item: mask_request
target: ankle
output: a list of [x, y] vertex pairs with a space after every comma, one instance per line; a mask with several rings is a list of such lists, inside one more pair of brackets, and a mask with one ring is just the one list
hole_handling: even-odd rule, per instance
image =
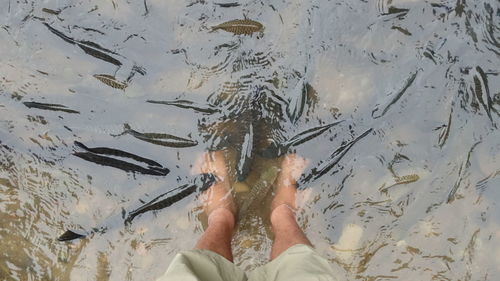
[[295, 214], [296, 210], [288, 204], [284, 203], [274, 207], [274, 208], [271, 213], [270, 218], [271, 224], [273, 228], [279, 228], [284, 225], [288, 225], [292, 223], [296, 223], [296, 218]]
[[232, 231], [234, 229], [235, 225], [235, 217], [233, 213], [231, 211], [224, 207], [220, 207], [212, 211], [208, 217], [208, 227], [214, 227], [219, 228], [221, 227]]

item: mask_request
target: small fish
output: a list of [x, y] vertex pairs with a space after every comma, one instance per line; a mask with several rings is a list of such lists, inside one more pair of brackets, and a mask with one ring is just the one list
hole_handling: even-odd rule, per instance
[[447, 140], [448, 139], [451, 128], [453, 112], [453, 108], [452, 108], [449, 115], [448, 122], [448, 123], [441, 128], [441, 131], [439, 135], [438, 143], [439, 147], [443, 147]]
[[192, 109], [196, 111], [204, 113], [211, 114], [218, 112], [220, 111], [209, 106], [205, 106], [197, 104], [191, 101], [185, 100], [164, 101], [161, 101], [147, 100], [148, 103], [150, 103], [168, 105], [176, 106], [181, 108]]
[[62, 242], [67, 241], [83, 238], [89, 234], [77, 233], [76, 231], [68, 230], [65, 232], [57, 238], [57, 240]]
[[497, 171], [490, 174], [486, 177], [477, 182], [475, 188], [476, 186], [476, 190], [482, 195], [483, 192], [490, 186], [495, 186], [494, 183], [490, 185], [490, 181], [500, 176], [500, 170], [497, 170]]
[[274, 166], [274, 165], [263, 171], [259, 179], [251, 188], [249, 193], [246, 197], [245, 201], [242, 203], [238, 213], [240, 221], [246, 214], [250, 207], [256, 202], [263, 202], [270, 190], [278, 175], [280, 170], [278, 166]]
[[108, 49], [102, 47], [98, 44], [93, 42], [87, 41], [79, 41], [65, 35], [65, 34], [46, 23], [43, 23], [50, 31], [65, 41], [71, 44], [76, 45], [82, 49], [85, 53], [90, 55], [98, 59], [100, 59], [117, 66], [121, 66], [123, 64], [117, 59], [111, 56], [116, 55], [121, 56], [118, 54]]
[[147, 16], [149, 14], [149, 10], [148, 5], [146, 0], [143, 0], [144, 10], [145, 8], [145, 14], [144, 12], [143, 16]]
[[410, 175], [400, 176], [396, 177], [395, 180], [396, 184], [406, 184], [415, 182], [419, 180], [421, 178], [416, 174], [408, 174]]
[[333, 168], [343, 157], [350, 149], [353, 145], [366, 136], [373, 130], [370, 128], [357, 137], [351, 141], [341, 146], [334, 151], [326, 161], [320, 162], [318, 166], [311, 169], [311, 171], [306, 175], [302, 175], [297, 184], [298, 188], [304, 188], [303, 186], [311, 180], [316, 180], [325, 174]]
[[[141, 214], [151, 211], [155, 211], [163, 209], [168, 207], [192, 194], [199, 190], [201, 192], [207, 189], [211, 186], [216, 182], [216, 177], [212, 174], [203, 174], [199, 177], [202, 183], [201, 187], [195, 183], [183, 185], [168, 192], [158, 196], [149, 202], [138, 208], [130, 212], [124, 221], [126, 225], [130, 224], [134, 218]], [[169, 197], [163, 198], [173, 191], [177, 191], [179, 192]]]
[[345, 120], [341, 120], [330, 124], [322, 126], [312, 128], [299, 133], [287, 141], [280, 144], [277, 144], [273, 142], [270, 146], [260, 153], [262, 157], [269, 158], [273, 158], [281, 156], [287, 153], [289, 148], [295, 146], [299, 145], [311, 140], [327, 131], [329, 129], [343, 122]]
[[120, 169], [127, 172], [137, 172], [143, 174], [159, 176], [166, 176], [170, 172], [168, 168], [150, 167], [146, 168], [135, 164], [130, 163], [125, 161], [88, 152], [76, 152], [72, 154], [80, 158], [100, 165], [112, 167]]
[[243, 142], [241, 146], [241, 150], [239, 152], [238, 162], [236, 168], [238, 181], [242, 182], [246, 178], [250, 171], [251, 162], [253, 149], [253, 141], [254, 137], [253, 126], [250, 122], [248, 132], [245, 134]]
[[466, 173], [467, 173], [471, 165], [470, 160], [472, 154], [477, 145], [478, 145], [482, 142], [480, 141], [474, 144], [470, 149], [466, 157], [465, 156], [465, 160], [462, 164], [459, 169], [458, 176], [458, 178], [454, 185], [450, 191], [447, 198], [447, 203], [449, 203], [453, 202], [456, 198], [456, 193], [461, 185], [462, 185], [462, 181], [467, 177]]
[[375, 119], [379, 118], [386, 114], [390, 107], [396, 103], [403, 95], [413, 83], [415, 80], [418, 73], [418, 71], [414, 72], [416, 73], [411, 73], [409, 77], [404, 83], [403, 87], [398, 91], [394, 93], [390, 93], [386, 98], [387, 99], [381, 103], [383, 104], [377, 104], [373, 110], [372, 113], [372, 117]]
[[[58, 241], [71, 241], [71, 240], [84, 238], [89, 235], [96, 233], [104, 233], [109, 229], [119, 226], [121, 219], [124, 218], [124, 224], [127, 225], [131, 224], [135, 217], [147, 212], [160, 210], [170, 206], [197, 191], [201, 192], [213, 185], [216, 181], [216, 177], [212, 174], [203, 174], [196, 177], [187, 184], [178, 187], [158, 196], [149, 202], [138, 208], [132, 211], [125, 217], [126, 212], [123, 210], [122, 214], [116, 215], [109, 218], [99, 227], [94, 227], [89, 231], [81, 232], [83, 231], [68, 230], [58, 237]], [[197, 182], [201, 180], [201, 184]]]
[[398, 8], [393, 6], [390, 6], [386, 12], [381, 13], [381, 15], [390, 15], [395, 14], [399, 17], [404, 16], [409, 12], [409, 9], [402, 8]]
[[291, 95], [289, 101], [287, 105], [287, 114], [292, 122], [292, 123], [296, 123], [303, 113], [307, 100], [307, 84], [303, 78], [298, 81], [298, 82], [294, 89], [291, 91]]
[[24, 105], [29, 108], [35, 108], [44, 110], [59, 111], [65, 112], [68, 113], [74, 113], [79, 114], [80, 112], [75, 110], [69, 109], [66, 106], [58, 104], [43, 103], [35, 102], [23, 102]]
[[[137, 172], [143, 174], [162, 176], [165, 176], [171, 171], [167, 168], [165, 168], [160, 164], [155, 161], [133, 154], [120, 150], [110, 148], [102, 147], [90, 148], [75, 140], [74, 144], [79, 147], [87, 151], [88, 152], [76, 152], [72, 154], [83, 159], [100, 165], [113, 167], [129, 172]], [[146, 163], [149, 166], [145, 167], [110, 157], [104, 156], [103, 155], [113, 156], [132, 159], [138, 162]]]
[[386, 187], [385, 184], [381, 187], [379, 189], [380, 192], [385, 193], [392, 187], [399, 185], [412, 183], [417, 181], [421, 178], [416, 174], [408, 174], [410, 175], [400, 176], [395, 176], [394, 178], [394, 182], [393, 184]]
[[232, 2], [228, 3], [213, 3], [216, 5], [223, 8], [227, 8], [240, 6], [240, 3], [235, 2]]
[[85, 53], [92, 56], [96, 58], [107, 62], [113, 64], [117, 66], [121, 66], [123, 64], [117, 59], [116, 59], [109, 55], [95, 49], [82, 44], [77, 44], [77, 46], [81, 48]]
[[487, 76], [481, 67], [477, 66], [476, 69], [477, 73], [473, 76], [474, 84], [474, 92], [477, 99], [486, 112], [488, 117], [492, 123], [494, 122], [491, 114], [492, 106], [492, 99], [490, 93]]
[[392, 28], [390, 29], [396, 30], [404, 34], [404, 35], [411, 36], [412, 36], [412, 33], [410, 32], [406, 29], [399, 26], [392, 26]]
[[289, 146], [294, 146], [299, 145], [308, 141], [322, 134], [329, 129], [343, 122], [344, 122], [344, 120], [340, 120], [333, 123], [322, 126], [312, 128], [302, 132], [298, 134], [289, 140], [286, 144]]
[[46, 13], [48, 13], [54, 15], [59, 15], [61, 12], [61, 10], [55, 10], [47, 8], [42, 8], [42, 11]]
[[105, 74], [97, 74], [92, 76], [94, 76], [94, 77], [103, 83], [107, 85], [116, 89], [124, 90], [128, 86], [127, 83], [116, 80], [117, 79], [113, 76]]
[[151, 166], [161, 167], [163, 166], [155, 161], [120, 150], [111, 148], [104, 147], [100, 147], [90, 148], [84, 145], [84, 144], [74, 140], [74, 144], [79, 147], [89, 152], [91, 152], [97, 154], [101, 154], [114, 156], [126, 158], [130, 158], [136, 161], [145, 163]]
[[136, 138], [150, 143], [163, 146], [181, 148], [197, 146], [199, 142], [188, 139], [183, 138], [168, 134], [152, 133], [141, 133], [134, 130], [126, 123], [124, 126], [125, 131], [121, 135], [126, 134], [130, 134]]
[[252, 20], [246, 19], [240, 20], [242, 19], [235, 19], [237, 20], [233, 20], [225, 22], [216, 26], [212, 27], [212, 32], [221, 29], [227, 32], [233, 33], [237, 35], [250, 35], [253, 33], [258, 32], [263, 30], [263, 25], [260, 23]]

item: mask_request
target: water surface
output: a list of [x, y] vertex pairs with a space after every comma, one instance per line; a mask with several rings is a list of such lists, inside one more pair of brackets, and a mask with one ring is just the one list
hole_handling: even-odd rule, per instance
[[[178, 250], [191, 249], [204, 228], [194, 193], [164, 209], [139, 215], [126, 227], [123, 217], [158, 196], [192, 181], [191, 168], [198, 154], [207, 149], [228, 149], [231, 172], [243, 181], [242, 190], [271, 180], [280, 159], [260, 155], [271, 143], [284, 143], [303, 131], [344, 120], [313, 139], [286, 149], [306, 157], [310, 164], [304, 175], [303, 207], [298, 219], [318, 251], [343, 270], [341, 278], [358, 280], [499, 280], [500, 276], [500, 227], [498, 202], [500, 181], [500, 81], [499, 77], [500, 35], [500, 8], [496, 0], [258, 1], [67, 1], [6, 0], [0, 13], [0, 272], [1, 280], [153, 280], [162, 274]], [[246, 270], [266, 263], [272, 242], [267, 219], [269, 193], [263, 195], [262, 204], [252, 204], [233, 242], [236, 263]], [[111, 148], [142, 157], [106, 156], [130, 164], [126, 170], [76, 156], [86, 151], [76, 141], [90, 148]], [[235, 19], [249, 19], [262, 24], [263, 29], [248, 36], [210, 28]], [[57, 237], [69, 229], [87, 231], [99, 230], [86, 238], [70, 242], [57, 242]], [[184, 147], [168, 146], [143, 140], [145, 135], [166, 138], [165, 133], [183, 139]], [[188, 108], [161, 103], [181, 100], [193, 102]], [[348, 151], [341, 149], [367, 131]], [[248, 167], [237, 170], [242, 160]], [[249, 196], [241, 191], [242, 201]]]

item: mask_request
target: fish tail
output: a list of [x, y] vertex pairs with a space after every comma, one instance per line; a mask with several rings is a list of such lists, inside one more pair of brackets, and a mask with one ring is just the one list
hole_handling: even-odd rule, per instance
[[212, 33], [220, 29], [220, 27], [218, 26], [208, 27], [204, 25], [202, 25], [202, 30], [208, 30], [208, 33]]

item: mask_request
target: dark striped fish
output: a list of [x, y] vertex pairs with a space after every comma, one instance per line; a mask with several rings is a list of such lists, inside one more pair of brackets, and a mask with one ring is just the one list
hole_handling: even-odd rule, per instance
[[285, 143], [288, 147], [299, 145], [304, 143], [322, 134], [329, 129], [343, 122], [345, 120], [341, 120], [330, 124], [313, 128], [309, 129], [298, 134]]
[[479, 142], [477, 142], [473, 145], [472, 146], [468, 152], [468, 153], [459, 169], [458, 174], [458, 178], [448, 195], [447, 200], [446, 202], [449, 203], [453, 202], [456, 198], [456, 194], [459, 188], [462, 184], [463, 180], [467, 178], [467, 172], [468, 172], [471, 165], [470, 161], [471, 157], [472, 154], [474, 150], [481, 142], [480, 140]]
[[386, 114], [390, 107], [396, 103], [404, 94], [413, 83], [415, 80], [418, 73], [418, 71], [415, 72], [410, 74], [408, 78], [405, 82], [403, 86], [399, 91], [395, 92], [389, 94], [381, 104], [377, 104], [373, 110], [372, 112], [372, 116], [374, 119], [379, 118]]
[[477, 99], [480, 104], [486, 112], [489, 119], [494, 124], [493, 118], [491, 114], [492, 106], [492, 99], [490, 93], [487, 76], [481, 67], [477, 66], [476, 71], [477, 73], [473, 76], [474, 84], [474, 92]]
[[[190, 195], [197, 191], [201, 192], [207, 189], [211, 186], [216, 182], [216, 177], [212, 174], [203, 174], [196, 178], [194, 183], [187, 184], [174, 189], [168, 192], [158, 196], [149, 202], [138, 208], [130, 212], [129, 213], [125, 220], [125, 224], [130, 224], [134, 218], [141, 214], [151, 211], [155, 211], [163, 209], [168, 207]], [[173, 191], [177, 191], [177, 193], [173, 195], [166, 197], [168, 195]], [[196, 183], [197, 179], [201, 181], [201, 185]]]
[[451, 128], [453, 112], [453, 107], [452, 107], [449, 115], [447, 124], [443, 125], [440, 129], [441, 129], [439, 134], [438, 143], [439, 147], [441, 147], [442, 148], [445, 144], [449, 136]]
[[122, 221], [126, 225], [131, 224], [135, 217], [150, 211], [157, 211], [168, 207], [187, 197], [195, 192], [201, 192], [205, 190], [215, 183], [216, 177], [211, 174], [203, 174], [196, 177], [187, 184], [178, 187], [158, 196], [149, 202], [138, 208], [130, 212], [125, 216], [126, 213], [124, 209], [122, 214], [113, 216], [102, 223], [102, 226], [93, 228], [89, 231], [68, 230], [58, 237], [58, 241], [69, 241], [82, 238], [95, 233], [103, 234], [109, 229], [119, 227]]
[[289, 101], [287, 105], [287, 114], [292, 122], [292, 123], [296, 123], [303, 113], [306, 105], [307, 99], [308, 94], [307, 93], [308, 86], [303, 77], [298, 82], [294, 89], [291, 91]]
[[113, 76], [105, 74], [95, 74], [94, 77], [103, 83], [107, 85], [116, 89], [124, 90], [128, 86], [127, 83], [116, 80], [117, 79]]
[[64, 105], [47, 103], [31, 102], [23, 102], [24, 105], [29, 108], [35, 108], [45, 110], [56, 111], [60, 111], [68, 113], [74, 113], [79, 114], [80, 112], [75, 110], [69, 109], [65, 106]]
[[311, 171], [306, 175], [302, 175], [297, 184], [299, 188], [300, 188], [311, 180], [316, 180], [331, 170], [343, 157], [350, 149], [354, 144], [368, 135], [372, 130], [371, 128], [357, 137], [351, 141], [341, 146], [334, 151], [326, 161], [320, 162], [318, 166], [311, 169]]
[[182, 108], [188, 109], [192, 109], [196, 111], [204, 113], [211, 114], [218, 112], [219, 112], [219, 110], [212, 108], [214, 107], [201, 105], [195, 103], [191, 101], [185, 100], [164, 101], [161, 101], [147, 100], [148, 103], [161, 104], [166, 105], [170, 105]]
[[48, 13], [54, 15], [59, 15], [61, 12], [61, 10], [55, 10], [47, 8], [42, 8], [42, 11], [46, 13]]
[[330, 124], [309, 129], [299, 133], [290, 139], [280, 144], [277, 144], [273, 142], [270, 146], [260, 153], [260, 155], [266, 158], [272, 158], [279, 157], [287, 153], [290, 147], [296, 146], [304, 143], [317, 137], [325, 132], [329, 129], [343, 122], [345, 120], [341, 120]]
[[88, 152], [76, 152], [72, 154], [84, 160], [91, 162], [101, 165], [106, 166], [117, 168], [127, 172], [135, 172], [143, 174], [159, 176], [166, 176], [170, 172], [168, 168], [152, 167], [145, 168], [136, 164], [131, 163], [121, 160], [92, 153]]
[[[133, 154], [120, 150], [104, 147], [90, 148], [75, 140], [74, 144], [79, 147], [87, 151], [88, 152], [75, 152], [74, 155], [85, 160], [101, 165], [113, 167], [129, 172], [137, 172], [143, 174], [162, 176], [165, 176], [171, 171], [167, 168], [165, 168], [160, 164], [155, 161]], [[114, 157], [128, 158], [147, 164], [147, 167], [143, 167], [139, 165], [113, 158], [108, 156], [116, 156]]]
[[125, 134], [129, 134], [136, 138], [153, 144], [170, 147], [181, 148], [191, 147], [196, 146], [199, 142], [192, 140], [188, 139], [179, 137], [173, 135], [160, 133], [141, 133], [132, 129], [127, 123], [124, 126], [125, 131], [121, 135]]
[[236, 2], [232, 2], [228, 3], [213, 3], [216, 5], [223, 8], [227, 8], [240, 6], [240, 3]]
[[237, 20], [233, 20], [225, 22], [216, 26], [212, 27], [212, 31], [215, 31], [221, 29], [227, 32], [229, 32], [238, 35], [250, 35], [253, 33], [258, 32], [263, 30], [263, 25], [260, 23], [252, 20], [246, 19], [240, 20], [242, 19], [235, 19]]
[[103, 60], [109, 63], [113, 64], [117, 66], [121, 66], [123, 64], [118, 60], [111, 55], [116, 55], [121, 57], [121, 55], [108, 49], [104, 48], [98, 44], [88, 41], [79, 41], [67, 36], [63, 33], [52, 27], [48, 23], [43, 23], [50, 31], [65, 41], [71, 44], [76, 45], [82, 49], [85, 53], [90, 55], [98, 59]]

